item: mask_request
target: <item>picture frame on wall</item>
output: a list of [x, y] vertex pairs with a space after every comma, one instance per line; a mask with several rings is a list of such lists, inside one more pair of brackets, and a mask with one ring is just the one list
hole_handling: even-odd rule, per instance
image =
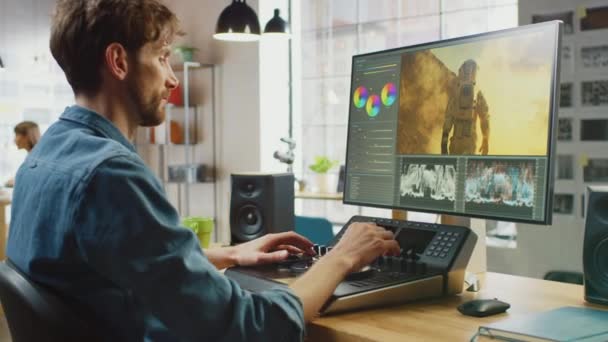
[[559, 106], [562, 108], [568, 108], [573, 106], [573, 83], [571, 82], [566, 82], [568, 83], [564, 83], [560, 84], [560, 101]]
[[581, 82], [581, 104], [584, 106], [604, 106], [608, 105], [608, 78], [603, 80], [585, 81]]
[[572, 119], [570, 118], [559, 118], [558, 121], [558, 133], [557, 140], [562, 141], [572, 141]]
[[608, 141], [608, 119], [583, 119], [580, 123], [580, 137], [581, 141]]
[[602, 6], [598, 7], [589, 7], [579, 11], [584, 14], [580, 19], [580, 25], [581, 31], [586, 31], [604, 29], [608, 29], [608, 6]]
[[564, 23], [563, 28], [563, 34], [570, 34], [574, 33], [574, 11], [565, 11], [563, 12], [550, 13], [540, 14], [532, 14], [532, 23], [537, 23], [555, 20], [560, 20]]
[[556, 193], [555, 195], [554, 193], [553, 212], [554, 214], [571, 215], [573, 214], [574, 204], [574, 195], [570, 194]]
[[586, 46], [581, 47], [580, 52], [580, 59], [582, 68], [595, 71], [604, 69], [608, 69], [608, 44], [600, 44], [602, 45]]
[[584, 182], [608, 182], [608, 159], [604, 158], [594, 158], [588, 160], [586, 164], [583, 168], [583, 178]]

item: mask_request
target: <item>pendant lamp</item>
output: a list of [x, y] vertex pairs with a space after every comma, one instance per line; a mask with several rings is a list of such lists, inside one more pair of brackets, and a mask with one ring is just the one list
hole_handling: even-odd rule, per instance
[[232, 3], [223, 10], [220, 15], [217, 22], [214, 38], [219, 40], [236, 41], [257, 41], [260, 37], [260, 27], [257, 15], [253, 9], [247, 5], [245, 0], [232, 0]]
[[270, 19], [266, 25], [264, 31], [264, 35], [272, 36], [274, 37], [289, 38], [289, 31], [287, 22], [280, 17], [280, 13], [279, 9], [275, 9], [273, 18]]

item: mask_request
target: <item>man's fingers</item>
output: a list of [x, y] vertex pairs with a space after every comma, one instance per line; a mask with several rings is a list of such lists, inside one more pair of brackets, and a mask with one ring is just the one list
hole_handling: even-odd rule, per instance
[[303, 250], [294, 246], [290, 245], [280, 245], [276, 247], [276, 250], [286, 250], [291, 254], [300, 254], [304, 252]]
[[290, 245], [295, 246], [303, 250], [308, 250], [315, 244], [305, 237], [292, 231], [288, 232], [273, 234], [271, 237], [270, 244], [274, 246], [279, 245]]
[[260, 254], [258, 258], [258, 264], [276, 263], [277, 262], [285, 260], [288, 257], [289, 253], [287, 250], [281, 250], [273, 252]]
[[394, 236], [392, 232], [388, 230], [384, 230], [380, 232], [379, 233], [381, 238], [385, 240], [390, 240], [394, 239]]
[[400, 247], [397, 241], [395, 240], [385, 240], [383, 242], [386, 253], [386, 254], [393, 255], [399, 255], [400, 253]]
[[375, 230], [379, 232], [386, 231], [386, 229], [384, 227], [380, 226], [375, 226]]

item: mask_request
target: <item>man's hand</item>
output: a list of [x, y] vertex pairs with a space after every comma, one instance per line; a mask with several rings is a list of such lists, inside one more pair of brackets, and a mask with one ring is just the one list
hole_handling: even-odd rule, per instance
[[246, 266], [278, 262], [286, 259], [290, 253], [295, 254], [305, 253], [311, 255], [315, 254], [312, 248], [314, 244], [306, 238], [292, 231], [274, 234], [268, 234], [257, 239], [235, 246], [234, 247], [236, 265]]
[[352, 223], [331, 251], [321, 258], [306, 272], [291, 284], [290, 287], [303, 303], [304, 315], [306, 323], [316, 317], [320, 309], [348, 273], [356, 271], [369, 264], [379, 256], [386, 254], [399, 255], [400, 248], [392, 233], [372, 223]]
[[369, 264], [379, 256], [386, 254], [391, 255], [399, 255], [400, 248], [391, 231], [385, 229], [372, 223], [355, 222], [350, 225], [340, 240], [328, 255], [333, 254], [349, 261], [348, 263], [352, 265], [348, 272], [356, 271]]

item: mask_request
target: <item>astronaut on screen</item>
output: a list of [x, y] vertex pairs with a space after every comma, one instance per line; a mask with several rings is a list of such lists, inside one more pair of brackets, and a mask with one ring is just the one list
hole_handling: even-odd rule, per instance
[[[441, 153], [459, 155], [468, 154], [472, 155], [476, 153], [477, 130], [477, 117], [480, 121], [482, 137], [482, 142], [478, 152], [483, 155], [487, 155], [489, 147], [488, 143], [490, 130], [489, 121], [488, 105], [481, 91], [474, 93], [476, 81], [477, 63], [472, 59], [468, 59], [460, 67], [458, 73], [458, 88], [456, 93], [449, 98], [445, 113], [441, 145]], [[448, 137], [449, 139], [449, 150], [448, 147]], [[452, 132], [451, 139], [449, 133]]]

